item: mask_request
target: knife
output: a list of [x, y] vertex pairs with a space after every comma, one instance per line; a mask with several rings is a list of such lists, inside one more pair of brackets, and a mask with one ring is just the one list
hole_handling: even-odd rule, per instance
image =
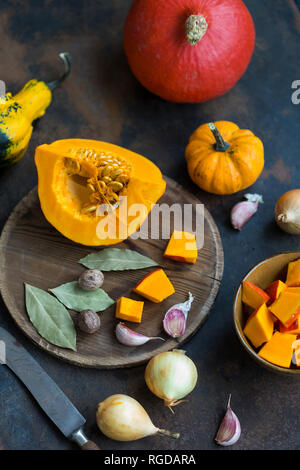
[[25, 349], [11, 334], [7, 332], [4, 328], [0, 327], [0, 338], [5, 344], [5, 361], [3, 361], [15, 374], [24, 384], [44, 411], [53, 422], [68, 439], [76, 443], [83, 450], [100, 450], [98, 446], [87, 438], [83, 430], [83, 426], [86, 421], [85, 419], [74, 406], [62, 391]]

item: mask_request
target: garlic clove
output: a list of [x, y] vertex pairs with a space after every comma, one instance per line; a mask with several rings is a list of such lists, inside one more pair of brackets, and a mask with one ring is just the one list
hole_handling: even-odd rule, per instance
[[244, 225], [250, 220], [253, 215], [257, 212], [259, 203], [263, 203], [263, 199], [261, 195], [255, 194], [246, 194], [245, 197], [248, 200], [237, 203], [232, 209], [230, 217], [232, 226], [237, 230], [241, 230]]
[[239, 420], [236, 415], [232, 410], [230, 406], [231, 394], [228, 401], [227, 410], [223, 419], [221, 423], [215, 439], [218, 444], [222, 446], [228, 446], [232, 445], [236, 443], [240, 437], [241, 433], [241, 428]]
[[174, 338], [180, 337], [181, 336], [185, 333], [186, 327], [186, 319], [184, 314], [183, 311], [175, 308], [173, 308], [168, 311], [165, 316], [163, 322], [163, 326], [166, 333], [170, 336]]
[[126, 326], [123, 322], [119, 322], [117, 326], [116, 327], [115, 333], [118, 340], [121, 344], [128, 346], [139, 346], [144, 344], [151, 340], [159, 340], [166, 341], [162, 338], [158, 337], [149, 337], [138, 333], [132, 330]]
[[180, 337], [185, 333], [187, 317], [192, 303], [194, 298], [189, 291], [189, 298], [186, 302], [179, 304], [174, 305], [167, 311], [163, 320], [163, 326], [166, 333], [170, 336], [174, 338]]

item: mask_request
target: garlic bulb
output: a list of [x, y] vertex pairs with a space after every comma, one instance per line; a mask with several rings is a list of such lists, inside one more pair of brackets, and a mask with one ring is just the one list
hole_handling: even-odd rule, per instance
[[174, 438], [180, 438], [180, 433], [172, 433], [166, 430], [155, 427], [145, 409], [141, 406], [139, 402], [129, 396], [122, 394], [116, 394], [107, 398], [98, 405], [96, 413], [97, 424], [100, 430], [108, 437], [114, 440], [121, 441], [134, 441], [152, 435], [159, 434]]
[[227, 406], [227, 410], [223, 419], [221, 423], [215, 439], [218, 444], [222, 446], [228, 446], [232, 445], [236, 443], [240, 437], [241, 433], [241, 428], [239, 420], [235, 414], [232, 410], [230, 406], [231, 395], [230, 394]]
[[162, 338], [158, 337], [149, 337], [138, 333], [132, 330], [126, 326], [123, 322], [119, 322], [116, 328], [115, 333], [118, 340], [121, 344], [128, 346], [139, 346], [144, 344], [150, 341], [151, 340], [159, 340], [166, 341]]

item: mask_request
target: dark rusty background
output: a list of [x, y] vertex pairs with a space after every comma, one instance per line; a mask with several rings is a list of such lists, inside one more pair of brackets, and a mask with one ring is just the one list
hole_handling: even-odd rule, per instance
[[[177, 407], [174, 415], [146, 388], [143, 377], [144, 368], [104, 371], [82, 369], [56, 360], [38, 349], [20, 333], [0, 299], [0, 323], [18, 338], [70, 398], [87, 419], [86, 433], [103, 449], [215, 449], [214, 437], [228, 398], [232, 393], [232, 406], [241, 420], [242, 436], [235, 449], [300, 449], [299, 421], [300, 379], [276, 375], [259, 367], [242, 348], [235, 333], [232, 320], [232, 307], [234, 292], [241, 278], [253, 264], [274, 253], [291, 249], [300, 249], [300, 239], [282, 233], [273, 223], [273, 208], [278, 197], [288, 189], [299, 187], [300, 167], [300, 107], [291, 103], [291, 83], [300, 77], [300, 13], [294, 0], [245, 0], [256, 23], [257, 37], [255, 53], [248, 71], [235, 88], [223, 97], [201, 105], [182, 105], [167, 103], [149, 93], [139, 85], [128, 69], [122, 46], [122, 29], [131, 0], [69, 0], [65, 2], [46, 0], [0, 0], [0, 78], [6, 82], [9, 91], [16, 92], [29, 78], [53, 79], [62, 67], [56, 54], [68, 50], [73, 56], [73, 71], [65, 84], [56, 91], [53, 102], [46, 115], [37, 125], [27, 154], [19, 164], [0, 175], [0, 230], [16, 203], [38, 182], [33, 160], [34, 147], [58, 139], [76, 137], [105, 140], [124, 146], [149, 157], [158, 164], [163, 172], [197, 194], [214, 216], [223, 240], [225, 255], [224, 278], [216, 304], [207, 322], [186, 346], [187, 354], [196, 362], [199, 373], [199, 381], [188, 402]], [[244, 194], [220, 197], [201, 192], [190, 182], [185, 168], [184, 149], [190, 134], [201, 123], [221, 119], [231, 120], [254, 131], [265, 143], [266, 166], [262, 175], [251, 191], [263, 194], [265, 203], [241, 233], [234, 232], [229, 223], [229, 210]], [[0, 449], [73, 449], [73, 445], [67, 442], [38, 407], [30, 395], [5, 366], [0, 366]], [[118, 443], [107, 439], [96, 430], [95, 409], [98, 402], [112, 393], [124, 393], [134, 396], [143, 404], [157, 426], [181, 432], [182, 438], [177, 441], [154, 437], [131, 443]]]

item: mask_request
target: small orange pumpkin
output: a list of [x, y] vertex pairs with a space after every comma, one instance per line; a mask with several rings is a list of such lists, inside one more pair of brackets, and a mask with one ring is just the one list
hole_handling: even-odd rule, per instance
[[248, 187], [254, 183], [262, 172], [264, 165], [264, 149], [262, 141], [249, 130], [240, 129], [236, 124], [228, 121], [218, 121], [218, 122], [201, 125], [191, 136], [185, 152], [188, 170], [191, 179], [202, 189], [208, 192], [221, 195], [232, 194], [242, 190]]

